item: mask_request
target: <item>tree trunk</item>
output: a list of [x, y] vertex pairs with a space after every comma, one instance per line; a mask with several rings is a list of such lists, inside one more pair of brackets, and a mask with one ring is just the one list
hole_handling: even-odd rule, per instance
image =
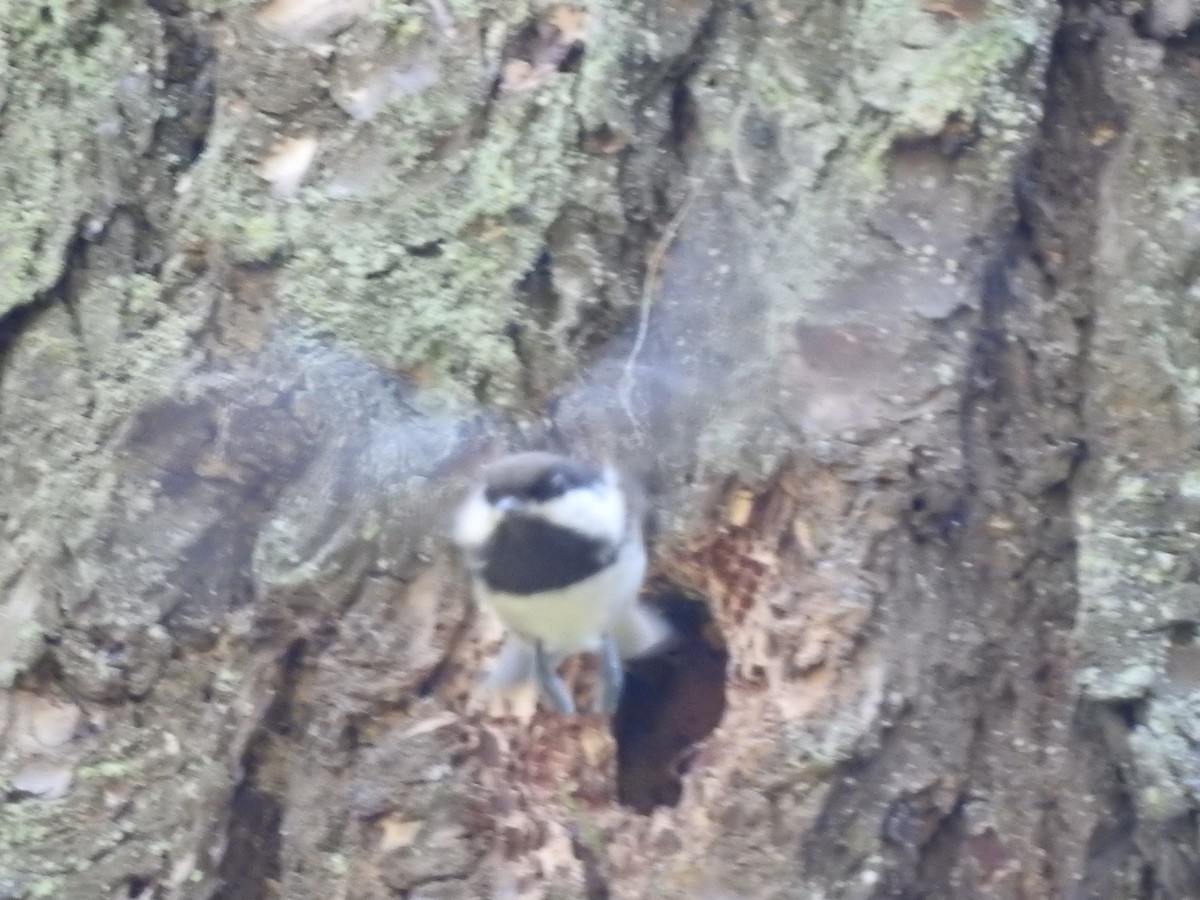
[[[46, 1], [4, 11], [7, 76], [0, 87], [0, 815], [0, 898], [422, 898], [507, 897], [1200, 898], [1200, 280], [1200, 10], [1186, 0], [1152, 0], [1144, 10], [1108, 4], [678, 0], [551, 2], [268, 0]], [[655, 580], [649, 594], [686, 632], [684, 652], [634, 665], [615, 724], [482, 701], [475, 685], [499, 635], [472, 607], [445, 540], [447, 514], [482, 459], [524, 445], [614, 456], [650, 488]]]

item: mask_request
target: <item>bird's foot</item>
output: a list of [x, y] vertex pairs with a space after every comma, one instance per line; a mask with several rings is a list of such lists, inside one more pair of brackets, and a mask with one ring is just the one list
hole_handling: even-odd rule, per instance
[[602, 637], [600, 664], [600, 683], [593, 705], [593, 710], [598, 713], [610, 716], [616, 712], [620, 699], [624, 678], [624, 666], [617, 646], [611, 635], [606, 634]]
[[535, 675], [542, 697], [558, 712], [565, 715], [573, 715], [576, 711], [575, 703], [568, 689], [555, 670], [553, 663], [542, 642], [538, 641], [535, 645]]

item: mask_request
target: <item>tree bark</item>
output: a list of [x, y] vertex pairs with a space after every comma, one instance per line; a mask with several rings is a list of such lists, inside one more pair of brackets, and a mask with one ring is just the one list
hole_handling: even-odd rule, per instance
[[[1200, 552], [1200, 47], [1193, 3], [994, 5], [973, 0], [532, 2], [322, 0], [78, 2], [7, 8], [0, 127], [0, 898], [268, 898], [498, 897], [1181, 898], [1200, 897]], [[475, 679], [496, 645], [496, 625], [473, 610], [445, 542], [447, 516], [481, 459], [526, 445], [613, 456], [649, 486], [657, 601], [687, 632], [684, 651], [635, 666], [615, 724], [481, 701]]]

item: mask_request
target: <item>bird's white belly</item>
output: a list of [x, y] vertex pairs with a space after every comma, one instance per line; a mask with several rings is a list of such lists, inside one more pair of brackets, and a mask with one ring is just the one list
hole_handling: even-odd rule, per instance
[[602, 635], [610, 632], [632, 613], [645, 569], [645, 552], [638, 541], [630, 541], [622, 550], [614, 564], [582, 581], [562, 589], [531, 595], [518, 595], [488, 590], [481, 585], [480, 593], [509, 629], [525, 637], [542, 641], [547, 651], [561, 655], [596, 650]]

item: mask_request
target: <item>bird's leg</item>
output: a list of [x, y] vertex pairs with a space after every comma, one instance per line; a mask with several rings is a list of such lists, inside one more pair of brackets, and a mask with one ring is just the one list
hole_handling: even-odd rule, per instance
[[544, 698], [561, 714], [570, 715], [576, 712], [574, 701], [562, 680], [555, 671], [549, 655], [545, 650], [544, 644], [540, 640], [535, 642], [535, 675]]
[[601, 645], [600, 686], [595, 698], [593, 707], [596, 712], [608, 715], [615, 714], [619, 702], [624, 678], [624, 666], [617, 646], [611, 635], [606, 633], [602, 638]]

